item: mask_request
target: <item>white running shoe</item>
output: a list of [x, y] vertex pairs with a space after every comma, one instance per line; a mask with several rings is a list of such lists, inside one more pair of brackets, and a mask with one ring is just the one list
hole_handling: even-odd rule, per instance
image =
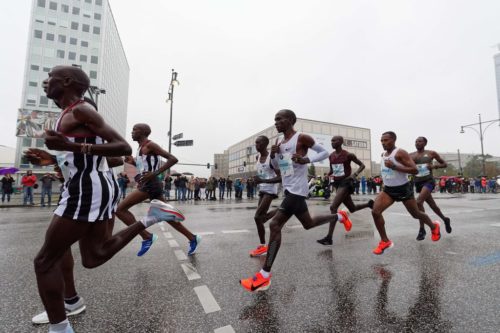
[[[79, 314], [84, 311], [86, 307], [84, 303], [84, 299], [80, 296], [79, 299], [75, 304], [69, 304], [65, 303], [66, 316], [71, 316]], [[32, 322], [35, 324], [44, 324], [49, 323], [49, 321], [48, 316], [46, 311], [43, 312], [37, 315], [32, 318]]]
[[185, 220], [184, 215], [177, 209], [171, 205], [159, 200], [155, 199], [151, 201], [150, 206], [148, 213], [148, 216], [152, 216], [157, 217], [159, 221], [176, 222], [181, 222]]

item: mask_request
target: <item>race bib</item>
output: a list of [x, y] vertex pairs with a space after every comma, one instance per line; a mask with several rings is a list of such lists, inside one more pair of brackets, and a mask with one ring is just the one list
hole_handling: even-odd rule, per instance
[[282, 176], [290, 176], [294, 174], [293, 165], [292, 158], [291, 160], [292, 155], [289, 153], [285, 153], [281, 155], [279, 155], [278, 165]]
[[67, 163], [66, 157], [67, 153], [61, 153], [56, 155], [57, 164], [61, 170], [62, 176], [64, 177], [64, 181], [67, 182], [69, 179], [69, 170], [67, 166], [68, 162]]
[[345, 164], [341, 163], [339, 164], [331, 164], [332, 172], [332, 176], [336, 177], [340, 177], [345, 176], [344, 165]]
[[385, 159], [382, 159], [381, 166], [381, 174], [384, 180], [385, 179], [390, 179], [394, 178], [395, 174], [394, 170], [389, 168], [385, 166]]
[[415, 176], [419, 177], [423, 177], [429, 175], [430, 175], [430, 170], [428, 168], [427, 164], [417, 164], [418, 174]]

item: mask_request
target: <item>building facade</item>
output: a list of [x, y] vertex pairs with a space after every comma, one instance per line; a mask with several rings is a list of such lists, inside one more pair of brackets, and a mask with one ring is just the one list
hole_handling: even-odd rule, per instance
[[44, 140], [35, 138], [46, 129], [53, 128], [60, 111], [53, 101], [47, 99], [43, 90], [42, 83], [51, 69], [58, 65], [72, 65], [81, 67], [88, 74], [92, 86], [97, 93], [93, 95], [98, 105], [99, 111], [108, 123], [124, 137], [126, 130], [129, 72], [129, 67], [108, 0], [33, 0], [31, 15], [21, 105], [19, 110], [16, 131], [17, 139], [15, 165], [21, 169], [44, 169], [32, 166], [22, 157], [22, 152], [31, 147], [44, 148]]
[[[497, 102], [499, 114], [499, 119], [500, 117], [500, 53], [497, 53], [494, 57], [495, 72], [496, 78], [497, 98]], [[499, 49], [500, 51], [500, 44], [498, 44]]]
[[[294, 127], [298, 132], [302, 132], [312, 136], [316, 142], [324, 146], [330, 154], [333, 150], [331, 143], [331, 138], [336, 135], [340, 135], [344, 137], [344, 148], [353, 153], [365, 164], [366, 168], [362, 174], [366, 176], [371, 176], [371, 138], [369, 129], [306, 119], [298, 118]], [[252, 176], [256, 174], [256, 170], [255, 166], [257, 154], [255, 147], [255, 140], [258, 136], [263, 135], [267, 136], [270, 140], [269, 148], [275, 142], [277, 138], [282, 138], [282, 134], [278, 135], [276, 128], [272, 125], [253, 135], [231, 146], [227, 150], [227, 168], [228, 172], [225, 176], [230, 176], [234, 179], [239, 177], [242, 178]], [[316, 175], [322, 175], [329, 172], [329, 164], [328, 159], [314, 164]], [[309, 155], [316, 154], [311, 149]]]
[[220, 154], [214, 154], [214, 163], [211, 167], [211, 176], [217, 177], [218, 178], [222, 177], [226, 178], [229, 174], [228, 163], [228, 150], [225, 150], [224, 153]]

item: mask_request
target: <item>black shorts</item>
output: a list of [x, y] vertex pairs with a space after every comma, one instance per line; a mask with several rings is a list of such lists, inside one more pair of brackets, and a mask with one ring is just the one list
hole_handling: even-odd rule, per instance
[[429, 180], [425, 181], [419, 182], [414, 182], [415, 188], [417, 193], [420, 193], [422, 189], [423, 188], [425, 187], [429, 189], [430, 193], [431, 192], [434, 190], [435, 186], [435, 184], [433, 180]]
[[341, 180], [335, 181], [333, 183], [333, 187], [337, 190], [341, 187], [346, 187], [348, 188], [348, 192], [349, 194], [353, 194], [355, 190], [354, 184], [354, 180], [351, 178], [346, 178]]
[[271, 196], [273, 200], [274, 199], [278, 198], [278, 195], [277, 194], [273, 194], [261, 191], [259, 191], [259, 197], [263, 197], [265, 195]]
[[142, 192], [146, 192], [148, 195], [150, 200], [156, 199], [160, 199], [162, 197], [163, 193], [162, 184], [156, 177], [152, 180], [146, 183], [140, 184], [138, 181], [140, 177], [140, 175], [136, 175], [135, 179], [138, 185], [138, 190]]
[[384, 190], [383, 191], [387, 194], [395, 201], [404, 201], [412, 199], [414, 199], [414, 194], [410, 185], [410, 183], [408, 183], [398, 186], [384, 186]]
[[285, 213], [290, 216], [295, 215], [295, 216], [300, 215], [308, 211], [308, 209], [306, 201], [306, 197], [298, 195], [291, 193], [287, 190], [284, 191], [285, 197], [280, 206], [279, 210]]

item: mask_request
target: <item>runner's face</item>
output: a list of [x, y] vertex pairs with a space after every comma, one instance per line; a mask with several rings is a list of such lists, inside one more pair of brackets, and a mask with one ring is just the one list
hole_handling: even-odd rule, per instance
[[294, 126], [293, 125], [290, 119], [284, 113], [280, 111], [275, 116], [275, 126], [277, 130], [279, 133], [283, 133], [288, 129], [292, 128]]
[[333, 137], [331, 140], [331, 142], [332, 148], [336, 149], [341, 147], [342, 145], [342, 143], [339, 137]]
[[43, 81], [42, 86], [45, 93], [48, 98], [53, 99], [60, 97], [64, 92], [64, 88], [63, 83], [64, 79], [62, 75], [61, 70], [56, 67], [48, 73], [48, 77]]
[[394, 147], [395, 141], [389, 134], [383, 134], [381, 138], [381, 143], [383, 147], [384, 150], [392, 149]]
[[135, 125], [132, 130], [132, 131], [131, 135], [133, 140], [136, 141], [140, 138], [142, 134], [142, 130], [140, 126]]
[[256, 149], [258, 152], [262, 152], [266, 147], [264, 143], [264, 139], [263, 141], [262, 138], [257, 138], [255, 142], [255, 145]]
[[416, 139], [415, 144], [416, 149], [419, 150], [423, 149], [426, 145], [425, 141], [421, 138], [420, 137]]

